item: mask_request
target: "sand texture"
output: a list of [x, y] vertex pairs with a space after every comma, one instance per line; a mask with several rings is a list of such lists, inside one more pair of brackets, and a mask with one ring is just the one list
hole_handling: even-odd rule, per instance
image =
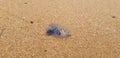
[[[0, 58], [120, 58], [120, 0], [0, 0]], [[67, 38], [62, 38], [62, 39], [52, 36], [47, 36], [46, 33], [46, 29], [50, 23], [56, 23], [61, 25], [67, 28], [71, 31], [71, 37]]]

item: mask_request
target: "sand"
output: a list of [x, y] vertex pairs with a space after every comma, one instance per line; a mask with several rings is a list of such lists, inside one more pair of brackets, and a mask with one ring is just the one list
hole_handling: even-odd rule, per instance
[[[0, 0], [0, 58], [120, 58], [120, 0]], [[50, 23], [56, 23], [64, 26], [70, 30], [72, 35], [68, 38], [62, 38], [62, 39], [52, 36], [47, 36], [46, 33], [46, 29]]]

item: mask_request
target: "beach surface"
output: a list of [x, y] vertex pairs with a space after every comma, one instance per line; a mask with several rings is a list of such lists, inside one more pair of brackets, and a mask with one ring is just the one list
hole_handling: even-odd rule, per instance
[[[120, 58], [120, 0], [0, 0], [0, 58]], [[53, 24], [51, 23], [59, 24], [67, 28], [71, 31], [71, 36], [66, 38], [59, 38], [52, 36], [47, 36], [46, 33], [47, 28], [49, 24]]]

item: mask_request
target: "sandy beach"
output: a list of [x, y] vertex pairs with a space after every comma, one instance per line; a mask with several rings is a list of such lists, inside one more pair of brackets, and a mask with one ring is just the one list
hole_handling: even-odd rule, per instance
[[[120, 0], [0, 0], [0, 58], [120, 58]], [[59, 38], [52, 36], [47, 36], [46, 34], [46, 30], [49, 24], [51, 24], [52, 23], [56, 23], [61, 25], [67, 28], [71, 31], [71, 37], [65, 38]]]

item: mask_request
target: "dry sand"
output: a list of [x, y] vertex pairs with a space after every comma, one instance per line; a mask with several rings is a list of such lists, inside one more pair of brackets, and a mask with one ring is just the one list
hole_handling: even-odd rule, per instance
[[[0, 0], [0, 58], [120, 58], [120, 0]], [[55, 37], [50, 36], [46, 36], [46, 29], [49, 23], [57, 23], [62, 25], [70, 29], [72, 34], [72, 37], [60, 39]]]

